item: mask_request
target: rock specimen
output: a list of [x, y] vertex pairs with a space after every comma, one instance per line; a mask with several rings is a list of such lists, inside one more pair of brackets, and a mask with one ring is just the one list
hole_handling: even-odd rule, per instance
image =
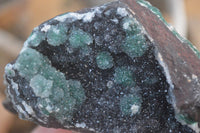
[[[5, 71], [5, 80], [7, 84], [7, 100], [5, 103], [5, 107], [14, 112], [18, 113], [19, 117], [23, 119], [32, 121], [46, 127], [63, 128], [75, 130], [83, 132], [116, 133], [194, 133], [195, 131], [188, 126], [196, 124], [194, 119], [188, 112], [181, 112], [180, 106], [176, 106], [176, 101], [172, 86], [176, 81], [173, 76], [181, 73], [171, 73], [171, 69], [176, 63], [170, 65], [164, 62], [170, 53], [167, 53], [165, 59], [159, 43], [154, 36], [153, 37], [143, 20], [142, 15], [138, 16], [135, 10], [142, 12], [139, 8], [145, 8], [150, 12], [160, 14], [156, 9], [144, 1], [139, 0], [133, 2], [137, 8], [132, 9], [126, 4], [122, 2], [113, 2], [102, 6], [73, 13], [67, 13], [56, 17], [47, 21], [35, 28], [30, 36], [24, 44], [24, 46], [16, 60], [6, 66]], [[199, 83], [199, 75], [192, 74], [195, 81]], [[164, 20], [160, 15], [154, 19], [158, 21]], [[175, 32], [170, 32], [174, 38], [179, 35]], [[164, 42], [170, 45], [177, 42]], [[146, 23], [152, 24], [147, 18]], [[184, 66], [184, 61], [179, 58]], [[193, 51], [187, 46], [190, 52]], [[190, 79], [192, 84], [194, 79]], [[199, 92], [199, 87], [195, 89]], [[199, 56], [192, 53], [195, 57]], [[186, 74], [190, 74], [189, 70]], [[179, 86], [175, 86], [180, 90]]]

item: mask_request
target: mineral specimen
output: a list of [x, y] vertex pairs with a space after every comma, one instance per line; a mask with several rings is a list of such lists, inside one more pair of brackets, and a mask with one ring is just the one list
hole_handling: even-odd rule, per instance
[[[182, 110], [178, 103], [181, 98], [177, 97], [177, 91], [173, 92], [173, 87], [179, 89], [188, 84], [179, 81], [184, 81], [173, 77], [179, 77], [181, 71], [172, 66], [178, 66], [180, 61], [184, 67], [185, 60], [181, 56], [177, 59], [177, 56], [170, 55], [175, 49], [166, 46], [160, 47], [163, 44], [175, 45], [178, 40], [172, 41], [170, 39], [180, 37], [174, 30], [158, 34], [163, 31], [160, 25], [154, 29], [148, 28], [147, 24], [152, 24], [152, 17], [157, 22], [162, 23], [166, 30], [168, 25], [164, 20], [157, 9], [144, 1], [140, 0], [134, 0], [129, 4], [124, 3], [119, 1], [106, 4], [102, 6], [73, 13], [68, 13], [57, 16], [47, 21], [35, 28], [30, 36], [24, 44], [24, 46], [16, 60], [12, 62], [5, 67], [5, 80], [7, 84], [7, 99], [4, 105], [11, 111], [18, 113], [21, 119], [29, 120], [46, 127], [71, 129], [83, 132], [116, 133], [191, 133], [195, 132], [191, 127], [196, 124], [194, 117], [189, 113]], [[189, 70], [185, 75], [195, 88], [199, 80], [199, 71], [190, 69], [192, 73]], [[190, 59], [197, 58], [199, 62], [198, 55], [194, 54], [187, 44], [183, 44], [191, 54]], [[159, 37], [163, 38], [164, 41], [159, 42]], [[192, 78], [187, 77], [188, 74], [192, 74]], [[194, 92], [200, 92], [199, 87]], [[191, 48], [198, 54], [195, 48]], [[151, 30], [158, 30], [155, 33]], [[197, 62], [196, 67], [200, 66]], [[173, 63], [169, 64], [172, 59]], [[183, 85], [177, 86], [178, 83]], [[162, 56], [166, 53], [166, 57]], [[176, 62], [174, 59], [180, 60]], [[183, 102], [187, 102], [186, 98]], [[150, 15], [147, 17], [143, 15]]]

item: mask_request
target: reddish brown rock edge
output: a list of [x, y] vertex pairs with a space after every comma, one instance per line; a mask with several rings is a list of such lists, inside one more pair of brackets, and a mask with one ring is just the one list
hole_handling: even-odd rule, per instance
[[200, 77], [200, 60], [187, 43], [183, 43], [175, 36], [173, 34], [159, 18], [153, 13], [148, 9], [138, 4], [136, 0], [119, 0], [122, 2], [127, 4], [130, 9], [134, 12], [137, 19], [144, 27], [149, 35], [153, 39], [156, 49], [158, 50], [156, 54], [160, 53], [164, 62], [168, 68], [172, 83], [173, 89], [173, 93], [175, 97], [175, 104], [180, 113], [184, 113], [196, 121], [200, 122], [200, 103], [199, 99], [200, 91], [199, 81]]

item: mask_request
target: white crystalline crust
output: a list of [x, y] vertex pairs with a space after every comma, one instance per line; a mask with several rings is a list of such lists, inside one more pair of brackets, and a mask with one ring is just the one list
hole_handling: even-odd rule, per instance
[[135, 114], [139, 112], [140, 108], [140, 106], [135, 104], [134, 103], [131, 107], [132, 114]]
[[35, 113], [32, 108], [32, 107], [25, 103], [27, 102], [23, 101], [22, 100], [22, 105], [23, 105], [27, 113], [28, 111], [28, 114], [35, 115]]
[[117, 24], [119, 23], [119, 20], [115, 18], [116, 19], [112, 19], [110, 20]]
[[46, 32], [51, 28], [51, 25], [45, 24], [44, 25], [44, 26], [41, 30], [41, 31]]
[[84, 123], [76, 123], [75, 127], [76, 126], [78, 128], [85, 128], [86, 126], [87, 125], [83, 122]]
[[125, 8], [119, 7], [118, 6], [117, 13], [117, 14], [122, 16], [123, 17], [128, 16], [128, 14], [129, 14]]
[[197, 132], [195, 133], [200, 133], [200, 127], [199, 127], [197, 122], [188, 126], [193, 129], [195, 131]]
[[159, 50], [155, 50], [155, 54], [157, 59], [159, 63], [163, 68], [164, 72], [166, 76], [167, 82], [169, 83], [170, 87], [169, 91], [170, 97], [171, 98], [166, 100], [170, 100], [167, 102], [170, 102], [174, 107], [175, 109], [176, 107], [175, 100], [175, 96], [174, 96], [172, 91], [173, 91], [174, 88], [171, 78], [168, 67], [165, 63], [162, 56], [158, 51]]
[[[86, 124], [87, 123], [81, 122], [83, 123], [76, 123], [75, 126], [77, 128], [84, 128], [82, 129], [86, 128], [90, 131], [94, 131], [92, 132], [96, 131], [92, 128], [88, 128]], [[69, 128], [68, 126], [67, 128]]]
[[11, 79], [11, 84], [14, 89], [17, 96], [20, 94], [18, 90], [19, 88], [17, 83], [16, 83], [12, 80]]
[[58, 16], [54, 18], [54, 19], [58, 21], [63, 22], [68, 18], [72, 19], [72, 21], [81, 20], [82, 18], [83, 22], [91, 22], [94, 17], [95, 17], [95, 13], [101, 13], [98, 7], [96, 8], [94, 8], [91, 12], [83, 13], [76, 13], [72, 12]]
[[[72, 12], [58, 16], [54, 18], [54, 19], [58, 21], [63, 22], [67, 19], [71, 19], [72, 22], [78, 20], [83, 20], [83, 22], [91, 22], [95, 16], [96, 13], [102, 13], [102, 12], [99, 7], [95, 7], [97, 8], [93, 8], [91, 12], [83, 13], [76, 13]], [[119, 7], [117, 10], [117, 14], [122, 16], [123, 17], [128, 16], [129, 14], [127, 10], [125, 8]], [[48, 25], [44, 27], [45, 28], [41, 30], [46, 31], [46, 29]], [[101, 8], [103, 7], [105, 6], [101, 6]], [[116, 21], [115, 19], [114, 21]]]

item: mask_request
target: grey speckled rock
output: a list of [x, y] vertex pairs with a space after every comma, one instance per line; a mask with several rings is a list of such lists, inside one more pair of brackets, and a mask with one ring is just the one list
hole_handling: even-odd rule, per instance
[[134, 13], [124, 4], [120, 2], [113, 2], [102, 6], [73, 13], [67, 13], [56, 17], [47, 21], [35, 28], [30, 36], [24, 44], [24, 46], [17, 59], [5, 67], [5, 80], [7, 83], [7, 102], [5, 106], [14, 112], [17, 112], [20, 118], [32, 121], [41, 125], [48, 127], [72, 129], [84, 132], [117, 133], [171, 133], [194, 133], [194, 131], [183, 123], [189, 124], [195, 123], [186, 116], [182, 114], [175, 114], [174, 109], [170, 102], [171, 98], [169, 94], [170, 85], [168, 83], [163, 69], [155, 55], [155, 50], [154, 43], [141, 24], [136, 18]]

